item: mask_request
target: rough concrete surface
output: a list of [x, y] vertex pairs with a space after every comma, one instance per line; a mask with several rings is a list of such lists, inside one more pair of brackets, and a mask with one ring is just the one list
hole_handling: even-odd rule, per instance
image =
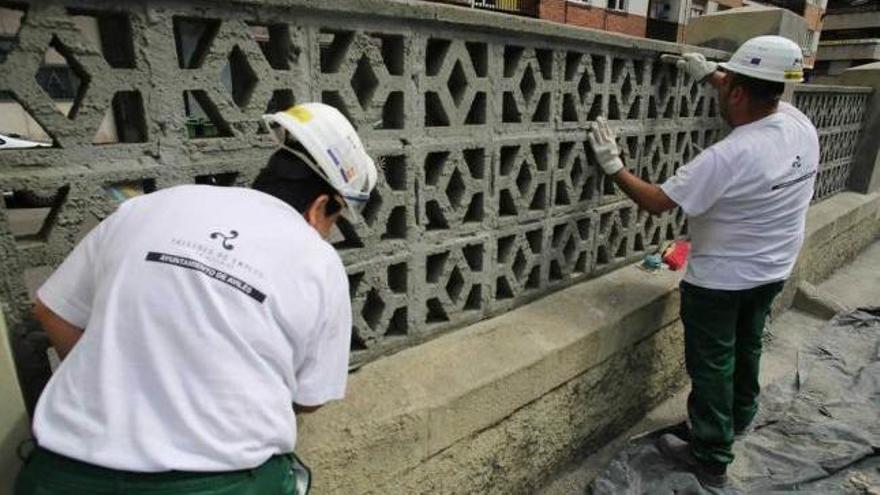
[[23, 402], [8, 338], [6, 323], [0, 314], [0, 396], [2, 400], [0, 407], [0, 494], [12, 493], [12, 484], [21, 464], [18, 454], [18, 445], [30, 437], [29, 419]]
[[[574, 453], [592, 453], [603, 444], [590, 433], [622, 430], [639, 416], [635, 413], [595, 414], [609, 408], [624, 411], [647, 411], [642, 398], [652, 403], [663, 397], [660, 389], [646, 395], [642, 376], [616, 373], [618, 399], [610, 400], [597, 396], [598, 403], [586, 401], [575, 406], [556, 405], [554, 414], [538, 415], [539, 405], [594, 373], [601, 373], [617, 359], [624, 359], [635, 347], [653, 339], [679, 338], [677, 318], [678, 300], [676, 286], [679, 274], [668, 272], [648, 274], [632, 265], [553, 294], [525, 306], [364, 366], [350, 378], [348, 398], [301, 420], [301, 454], [316, 470], [316, 487], [326, 493], [386, 492], [391, 493], [420, 493], [420, 485], [427, 491], [477, 493], [481, 491], [527, 493]], [[832, 267], [819, 262], [829, 258], [840, 266], [869, 244], [879, 230], [880, 195], [842, 193], [814, 206], [808, 214], [808, 238], [792, 284], [802, 279], [817, 282], [828, 275]], [[541, 447], [535, 455], [542, 459], [540, 463], [517, 461], [518, 472], [508, 465], [522, 453], [519, 413], [529, 418], [528, 426], [551, 437], [554, 447]], [[651, 362], [659, 381], [668, 384], [681, 377], [680, 360], [671, 358]], [[587, 431], [566, 429], [565, 424], [582, 425]], [[672, 349], [656, 351], [672, 357]], [[810, 262], [823, 265], [813, 271]]]
[[[18, 362], [30, 406], [48, 375], [44, 340], [28, 323], [29, 292], [118, 201], [107, 191], [119, 186], [144, 192], [183, 183], [247, 185], [273, 149], [259, 116], [297, 102], [320, 100], [339, 108], [355, 125], [371, 153], [385, 165], [362, 222], [341, 225], [335, 243], [348, 269], [353, 305], [355, 363], [366, 365], [351, 377], [350, 398], [303, 420], [302, 449], [320, 475], [317, 484], [328, 492], [355, 493], [386, 485], [397, 475], [401, 486], [413, 489], [445, 472], [450, 473], [447, 491], [468, 491], [469, 483], [491, 490], [526, 491], [570, 451], [588, 445], [593, 431], [614, 431], [636, 416], [642, 394], [653, 404], [677, 375], [675, 358], [644, 380], [620, 381], [622, 361], [656, 345], [658, 354], [672, 356], [667, 338], [676, 321], [675, 274], [646, 275], [626, 265], [688, 231], [681, 211], [654, 217], [638, 210], [600, 171], [586, 143], [586, 131], [598, 115], [606, 115], [620, 134], [630, 170], [653, 182], [661, 182], [725, 133], [714, 92], [657, 58], [663, 52], [679, 53], [692, 47], [572, 28], [546, 22], [417, 1], [389, 0], [245, 0], [234, 2], [122, 2], [53, 0], [10, 4], [27, 10], [10, 51], [0, 63], [0, 91], [8, 91], [53, 139], [53, 148], [2, 151], [0, 192], [35, 192], [49, 198], [33, 236], [13, 232], [6, 200], [0, 207], [0, 297], [16, 339]], [[829, 257], [817, 255], [800, 267], [809, 281], [852, 253], [876, 225], [876, 203], [842, 193], [865, 112], [864, 91], [827, 87], [822, 92], [798, 91], [795, 100], [819, 126], [824, 151], [815, 210], [823, 215]], [[60, 53], [83, 82], [68, 115], [63, 115], [34, 77], [50, 47]], [[566, 410], [578, 432], [547, 434], [561, 445], [538, 444], [541, 463], [522, 463], [532, 441], [526, 431], [566, 431], [541, 408], [560, 407], [580, 382], [597, 402]], [[119, 143], [94, 145], [91, 138], [109, 110], [131, 129]], [[70, 13], [97, 16], [113, 43], [99, 46], [82, 34]], [[606, 415], [606, 394], [613, 394], [621, 418]], [[432, 339], [436, 340], [380, 360], [374, 358]], [[728, 53], [699, 48], [710, 58], [723, 59]], [[497, 315], [502, 316], [449, 334], [450, 330]], [[600, 377], [612, 369], [617, 388]], [[193, 126], [192, 117], [205, 118], [208, 128]], [[232, 72], [230, 89], [221, 78]], [[521, 305], [548, 296], [527, 309]]]
[[[471, 476], [481, 477], [479, 462], [468, 455], [512, 456], [513, 443], [486, 444], [483, 451], [469, 446], [472, 436], [486, 429], [502, 431], [512, 414], [602, 364], [677, 321], [677, 273], [667, 272], [649, 276], [632, 266], [599, 278], [561, 291], [539, 301], [368, 365], [351, 376], [347, 399], [301, 419], [299, 452], [322, 476], [316, 477], [316, 486], [326, 493], [358, 493], [401, 479], [404, 475], [428, 479], [442, 458], [443, 465], [456, 462], [459, 481], [447, 480], [450, 490], [468, 491]], [[582, 410], [573, 408], [570, 414], [533, 419], [534, 428], [554, 428], [556, 422], [585, 421]], [[521, 478], [535, 482], [536, 473], [531, 467], [511, 478], [511, 485], [494, 480], [499, 490], [515, 486], [514, 480]], [[628, 387], [616, 387], [628, 401], [618, 404], [623, 409], [636, 407], [642, 392], [626, 393]], [[670, 373], [680, 373], [679, 365], [656, 371], [658, 380]], [[650, 365], [655, 368], [676, 362], [659, 360]], [[559, 449], [571, 449], [573, 445], [560, 439]], [[601, 401], [589, 407], [609, 407], [607, 402]], [[462, 453], [450, 458], [446, 454], [451, 451]], [[602, 421], [618, 420], [612, 415]]]
[[[607, 464], [626, 444], [630, 438], [683, 421], [686, 417], [686, 400], [689, 389], [687, 385], [667, 400], [647, 413], [643, 419], [590, 456], [581, 458], [555, 474], [553, 478], [536, 493], [540, 495], [566, 495], [583, 494], [591, 481], [604, 469]], [[793, 308], [781, 314], [769, 323], [765, 335], [765, 349], [762, 358], [760, 380], [763, 387], [792, 372], [796, 365], [799, 349], [821, 330], [827, 320]], [[880, 305], [880, 241], [876, 241], [815, 288], [821, 293], [834, 294], [835, 298], [851, 308]]]
[[809, 282], [803, 281], [798, 285], [792, 308], [812, 315], [821, 319], [829, 319], [837, 314], [845, 312], [851, 309], [839, 302], [839, 300], [831, 294], [819, 290]]
[[[598, 115], [606, 115], [622, 135], [631, 170], [658, 183], [724, 134], [714, 93], [658, 59], [660, 52], [679, 52], [692, 47], [568, 27], [542, 21], [420, 1], [348, 0], [320, 3], [303, 0], [252, 0], [233, 3], [130, 2], [109, 6], [101, 0], [55, 1], [12, 4], [12, 9], [26, 10], [9, 53], [0, 65], [0, 91], [8, 91], [53, 140], [53, 148], [2, 151], [0, 193], [33, 191], [49, 198], [29, 236], [19, 232], [16, 208], [0, 206], [0, 298], [16, 340], [18, 362], [30, 406], [46, 378], [45, 339], [31, 333], [27, 312], [32, 290], [96, 221], [118, 205], [108, 189], [120, 185], [145, 192], [182, 183], [248, 185], [273, 148], [259, 115], [313, 99], [336, 106], [353, 121], [371, 153], [386, 163], [363, 222], [341, 225], [334, 242], [346, 263], [352, 288], [355, 364], [359, 364], [504, 311], [571, 284], [616, 269], [687, 231], [680, 211], [655, 218], [637, 210], [599, 170], [585, 142], [587, 128]], [[842, 189], [863, 106], [850, 94], [837, 99], [833, 92], [799, 98], [810, 117], [835, 116], [822, 124], [825, 147], [836, 151], [825, 159], [819, 181], [822, 198]], [[50, 48], [66, 61], [82, 84], [66, 116], [34, 78]], [[93, 144], [93, 135], [108, 113], [121, 131], [120, 143]], [[85, 35], [71, 13], [95, 19], [101, 36]], [[698, 49], [713, 59], [726, 58], [726, 52]]]
[[[45, 377], [44, 341], [30, 336], [27, 315], [31, 291], [97, 219], [106, 216], [118, 203], [107, 189], [121, 185], [144, 192], [183, 183], [248, 185], [274, 146], [260, 123], [260, 115], [299, 102], [319, 100], [339, 108], [354, 124], [371, 154], [384, 162], [384, 171], [362, 222], [341, 225], [334, 239], [349, 272], [353, 306], [355, 364], [360, 364], [506, 310], [577, 282], [623, 266], [687, 230], [680, 213], [647, 220], [601, 173], [586, 145], [586, 129], [598, 115], [607, 115], [626, 137], [631, 169], [659, 181], [722, 135], [716, 97], [674, 67], [657, 62], [660, 52], [682, 52], [683, 46], [422, 1], [349, 0], [319, 3], [304, 0], [221, 2], [124, 2], [112, 6], [99, 0], [16, 3], [10, 8], [25, 10], [13, 45], [0, 65], [0, 91], [8, 91], [53, 140], [53, 148], [2, 151], [0, 193], [35, 191], [51, 199], [40, 211], [30, 236], [22, 233], [13, 206], [0, 206], [0, 299], [21, 348], [18, 359], [31, 405]], [[64, 116], [34, 77], [51, 47], [84, 83]], [[119, 143], [95, 145], [92, 137], [108, 111], [125, 132]], [[70, 12], [96, 18], [100, 36], [84, 36]], [[725, 58], [724, 52], [700, 48], [708, 57]]]

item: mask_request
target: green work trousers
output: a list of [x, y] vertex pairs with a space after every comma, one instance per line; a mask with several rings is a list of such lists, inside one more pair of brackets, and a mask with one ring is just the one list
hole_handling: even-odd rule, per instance
[[759, 375], [763, 330], [773, 300], [782, 289], [784, 282], [780, 281], [745, 290], [730, 291], [709, 289], [681, 282], [681, 317], [685, 332], [685, 351], [686, 365], [692, 386], [688, 402], [688, 412], [691, 425], [691, 444], [694, 456], [706, 462], [729, 465], [733, 460], [732, 447], [735, 433], [746, 429], [757, 413], [757, 399], [760, 390]]
[[237, 495], [295, 495], [295, 478], [291, 468], [291, 457], [283, 455], [275, 456], [256, 468], [238, 471], [218, 473], [206, 473], [177, 471], [158, 473], [137, 473], [103, 468], [58, 455], [38, 447], [24, 465], [16, 481], [15, 495]]

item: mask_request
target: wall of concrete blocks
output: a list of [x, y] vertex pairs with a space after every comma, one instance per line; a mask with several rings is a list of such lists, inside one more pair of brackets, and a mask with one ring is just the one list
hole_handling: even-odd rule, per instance
[[793, 104], [803, 111], [813, 122], [819, 132], [820, 146], [820, 168], [815, 187], [814, 201], [820, 201], [846, 189], [854, 157], [865, 125], [872, 89], [841, 86], [802, 85], [794, 93]]
[[[8, 205], [0, 209], [0, 299], [15, 334], [18, 360], [31, 404], [46, 378], [45, 341], [26, 319], [33, 289], [91, 227], [118, 205], [113, 190], [148, 192], [181, 183], [247, 186], [271, 153], [273, 144], [260, 124], [260, 114], [299, 102], [319, 100], [336, 106], [352, 120], [373, 155], [384, 161], [384, 173], [359, 225], [341, 224], [334, 242], [348, 267], [355, 324], [352, 346], [355, 365], [505, 310], [568, 284], [612, 270], [687, 232], [681, 211], [653, 217], [637, 209], [600, 171], [585, 141], [589, 122], [604, 114], [621, 133], [629, 168], [650, 181], [661, 182], [724, 132], [713, 93], [657, 59], [661, 52], [682, 51], [677, 45], [570, 28], [519, 18], [416, 1], [344, 0], [317, 5], [307, 0], [245, 0], [238, 2], [161, 1], [130, 3], [83, 0], [11, 5], [25, 12], [13, 47], [0, 64], [0, 90], [12, 95], [55, 141], [52, 148], [0, 151], [0, 192], [31, 191], [50, 198], [39, 227], [27, 234], [14, 234]], [[49, 46], [61, 54], [82, 82], [72, 111], [62, 115], [33, 78]], [[94, 145], [91, 138], [105, 114], [123, 98], [127, 132], [121, 143]], [[114, 35], [113, 58], [82, 36], [71, 16], [96, 16]], [[216, 137], [189, 137], [185, 107], [195, 101], [216, 131]], [[183, 31], [195, 37], [192, 54], [178, 48]], [[234, 82], [230, 92], [219, 76], [228, 69]], [[701, 50], [710, 56], [723, 57], [723, 52]]]

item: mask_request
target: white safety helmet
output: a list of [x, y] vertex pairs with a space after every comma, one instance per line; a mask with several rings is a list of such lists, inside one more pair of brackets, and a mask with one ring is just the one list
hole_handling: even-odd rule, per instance
[[[286, 111], [263, 115], [263, 119], [279, 146], [299, 157], [332, 186], [345, 201], [349, 214], [358, 217], [376, 184], [378, 172], [375, 163], [368, 155], [352, 124], [335, 108], [322, 103], [304, 103], [290, 108]], [[310, 156], [306, 156], [288, 145], [290, 140], [300, 143]]]
[[798, 83], [803, 82], [803, 56], [801, 48], [794, 42], [781, 36], [767, 35], [749, 39], [738, 48], [729, 61], [719, 64], [723, 69], [750, 77], [763, 80], [784, 83]]

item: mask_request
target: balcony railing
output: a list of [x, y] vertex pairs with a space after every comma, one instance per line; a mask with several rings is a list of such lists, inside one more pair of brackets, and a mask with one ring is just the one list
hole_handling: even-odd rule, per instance
[[799, 15], [803, 15], [804, 9], [805, 8], [806, 0], [763, 0], [762, 4], [774, 6], [782, 8], [787, 9], [798, 14]]
[[860, 13], [880, 11], [880, 2], [873, 1], [864, 4], [854, 5], [829, 6], [826, 13], [830, 15], [841, 14], [845, 14]]
[[489, 10], [527, 16], [534, 17], [538, 17], [539, 13], [539, 0], [472, 0], [472, 6], [479, 9]]
[[646, 30], [646, 36], [649, 38], [673, 42], [677, 42], [678, 40], [679, 25], [677, 23], [658, 19], [649, 18], [647, 21]]

